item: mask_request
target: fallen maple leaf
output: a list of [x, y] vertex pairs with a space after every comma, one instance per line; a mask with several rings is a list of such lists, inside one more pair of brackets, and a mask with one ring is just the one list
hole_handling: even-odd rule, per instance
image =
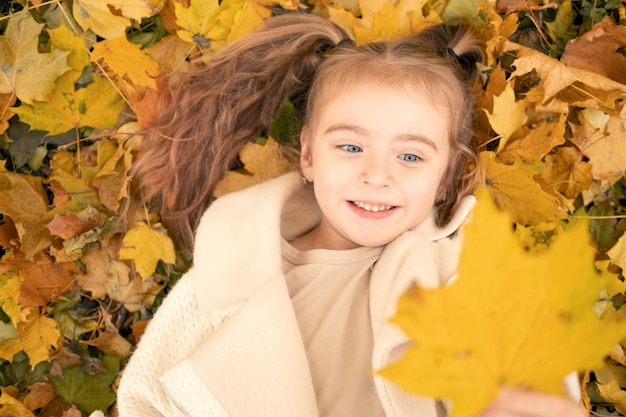
[[[515, 70], [511, 77], [517, 77], [535, 70], [541, 79], [544, 90], [543, 99], [544, 103], [555, 96], [561, 91], [570, 87], [575, 88], [580, 92], [584, 92], [588, 96], [599, 96], [594, 91], [609, 92], [613, 95], [611, 100], [604, 100], [607, 106], [613, 106], [613, 102], [622, 99], [626, 90], [626, 86], [596, 73], [576, 68], [571, 68], [563, 63], [540, 52], [511, 42], [505, 42], [505, 51], [515, 51], [519, 57], [513, 63]], [[576, 85], [579, 84], [587, 89], [587, 91]]]
[[21, 417], [34, 417], [34, 415], [31, 411], [27, 409], [25, 405], [17, 399], [12, 396], [4, 389], [2, 388], [0, 398], [0, 417], [20, 416]]
[[97, 74], [93, 74], [93, 81], [85, 87], [75, 90], [75, 73], [68, 73], [58, 78], [53, 96], [47, 101], [38, 103], [34, 106], [24, 104], [14, 109], [23, 121], [29, 124], [34, 129], [47, 131], [49, 135], [57, 135], [79, 127], [89, 127], [107, 129], [114, 127], [121, 112], [127, 105], [110, 82]]
[[141, 88], [151, 88], [156, 89], [156, 78], [160, 72], [159, 63], [143, 52], [140, 45], [132, 44], [123, 36], [105, 41], [99, 42], [95, 45], [91, 54], [91, 59], [95, 62], [101, 60], [120, 80], [126, 77], [135, 85]]
[[626, 129], [621, 119], [614, 116], [610, 117], [601, 111], [590, 109], [585, 109], [579, 113], [581, 125], [570, 123], [572, 134], [571, 140], [590, 161], [593, 178], [605, 184], [612, 184], [623, 177], [626, 170], [626, 148], [624, 144], [626, 140]]
[[0, 37], [0, 84], [0, 95], [13, 92], [22, 102], [31, 104], [37, 100], [43, 101], [50, 97], [54, 89], [55, 80], [70, 69], [66, 62], [69, 52], [57, 50], [47, 53], [38, 53], [39, 34], [44, 25], [36, 22], [27, 11], [23, 10], [13, 15], [9, 21], [4, 35]]
[[139, 21], [144, 18], [150, 17], [159, 11], [164, 6], [165, 0], [110, 0], [106, 1], [96, 0], [74, 0], [72, 11], [75, 19], [84, 30], [91, 30], [102, 38], [109, 39], [123, 36], [126, 29], [132, 24], [132, 20]]
[[590, 31], [568, 43], [561, 57], [560, 61], [571, 67], [587, 70], [600, 74], [620, 83], [626, 84], [626, 73], [623, 71], [626, 66], [626, 57], [620, 53], [620, 49], [626, 45], [626, 27], [621, 25], [615, 25], [613, 19], [607, 16], [600, 22], [593, 27]]
[[[581, 222], [556, 239], [548, 250], [539, 255], [526, 253], [515, 238], [509, 217], [496, 209], [487, 193], [483, 189], [478, 195], [478, 203], [469, 223], [464, 229], [464, 244], [460, 260], [458, 280], [447, 287], [432, 290], [413, 287], [400, 299], [397, 312], [391, 321], [402, 328], [413, 343], [403, 358], [380, 373], [410, 392], [434, 398], [450, 398], [453, 403], [450, 417], [474, 416], [487, 406], [503, 386], [522, 387], [553, 394], [564, 394], [562, 383], [568, 372], [599, 367], [610, 349], [626, 335], [626, 323], [599, 319], [593, 311], [593, 305], [610, 276], [599, 272], [593, 267], [594, 251], [590, 246], [587, 225]], [[593, 335], [593, 343], [589, 343], [589, 335]]]
[[433, 6], [429, 8], [428, 14], [424, 15], [425, 6], [430, 2], [426, 0], [411, 1], [407, 0], [400, 0], [396, 2], [373, 0], [358, 0], [359, 9], [361, 13], [360, 17], [356, 17], [352, 10], [347, 10], [335, 2], [328, 2], [317, 0], [320, 13], [328, 15], [330, 20], [338, 24], [350, 34], [357, 44], [363, 44], [376, 41], [392, 39], [413, 33], [428, 26], [443, 21]]
[[142, 222], [140, 222], [132, 229], [127, 232], [123, 240], [123, 246], [119, 252], [120, 259], [133, 260], [138, 273], [144, 280], [150, 277], [155, 272], [159, 259], [166, 263], [173, 264], [176, 260], [176, 256], [174, 246], [172, 240], [164, 233], [153, 228]]
[[551, 154], [545, 157], [546, 166], [539, 175], [545, 185], [543, 190], [550, 191], [553, 195], [560, 193], [569, 199], [573, 199], [581, 193], [590, 188], [593, 178], [591, 164], [582, 160], [582, 154], [574, 147], [569, 146], [567, 147], [559, 147]]
[[[523, 133], [507, 142], [504, 146], [500, 145], [501, 150], [497, 156], [498, 160], [505, 163], [514, 163], [518, 158], [529, 163], [540, 160], [548, 154], [551, 150], [565, 142], [565, 115], [561, 114], [556, 120], [552, 121], [543, 120], [537, 125], [532, 128], [525, 126], [522, 127]], [[508, 110], [504, 107], [502, 113], [506, 115]]]
[[556, 221], [567, 217], [567, 213], [561, 206], [557, 198], [543, 191], [541, 187], [533, 178], [540, 170], [535, 166], [525, 164], [519, 160], [510, 166], [497, 162], [493, 152], [480, 152], [480, 161], [483, 169], [484, 183], [488, 188], [497, 205], [512, 214], [516, 222], [524, 225], [537, 223], [545, 221]]
[[226, 175], [217, 185], [214, 192], [214, 197], [219, 197], [225, 194], [243, 189], [256, 184], [269, 180], [287, 172], [291, 169], [287, 162], [281, 157], [278, 143], [270, 137], [264, 145], [260, 145], [252, 142], [246, 144], [240, 152], [240, 158], [244, 165], [245, 169], [237, 171], [228, 171]]
[[492, 127], [500, 136], [499, 150], [503, 149], [510, 137], [526, 122], [527, 118], [526, 112], [527, 104], [525, 100], [516, 100], [515, 93], [513, 89], [512, 83], [506, 83], [504, 90], [500, 95], [493, 98], [493, 112], [486, 111], [487, 116]]

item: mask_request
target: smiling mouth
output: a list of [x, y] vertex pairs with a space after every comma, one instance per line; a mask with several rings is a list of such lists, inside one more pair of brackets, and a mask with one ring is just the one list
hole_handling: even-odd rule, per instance
[[395, 206], [387, 205], [372, 205], [367, 203], [356, 201], [351, 201], [351, 205], [352, 204], [357, 207], [367, 211], [374, 212], [380, 212], [389, 210], [395, 208]]

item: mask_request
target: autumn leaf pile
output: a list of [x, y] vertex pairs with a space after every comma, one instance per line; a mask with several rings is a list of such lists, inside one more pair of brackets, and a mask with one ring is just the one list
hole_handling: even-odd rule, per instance
[[[588, 219], [595, 267], [608, 277], [600, 292], [590, 286], [594, 314], [606, 322], [619, 322], [626, 313], [626, 287], [622, 271], [626, 267], [626, 4], [618, 0], [45, 0], [0, 2], [0, 416], [82, 416], [101, 409], [112, 415], [118, 376], [154, 311], [180, 275], [187, 260], [181, 260], [151, 203], [131, 204], [129, 173], [137, 156], [141, 138], [133, 133], [152, 120], [159, 87], [173, 73], [203, 65], [201, 58], [250, 31], [274, 12], [300, 10], [323, 15], [342, 26], [358, 44], [411, 33], [431, 24], [461, 18], [474, 22], [489, 48], [478, 97], [484, 127], [474, 145], [480, 154], [482, 180], [492, 199], [512, 216], [517, 241], [528, 254], [552, 254], [550, 246], [560, 238], [587, 241], [581, 233], [572, 237], [564, 232], [573, 218]], [[626, 415], [626, 340], [615, 344], [601, 364], [584, 372], [582, 386], [586, 408], [600, 415]], [[273, 140], [250, 144], [241, 157], [246, 171], [231, 173], [219, 188], [220, 195], [285, 171], [276, 161]], [[566, 269], [568, 244], [553, 244], [561, 253], [551, 265]], [[603, 337], [590, 331], [583, 343], [592, 345]], [[291, 126], [271, 130], [277, 141]]]

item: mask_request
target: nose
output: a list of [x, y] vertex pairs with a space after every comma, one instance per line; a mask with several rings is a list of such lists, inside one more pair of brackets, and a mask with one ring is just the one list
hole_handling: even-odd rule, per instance
[[370, 157], [366, 162], [360, 174], [360, 179], [362, 182], [375, 187], [385, 187], [393, 185], [394, 181], [390, 165], [384, 158], [378, 157]]

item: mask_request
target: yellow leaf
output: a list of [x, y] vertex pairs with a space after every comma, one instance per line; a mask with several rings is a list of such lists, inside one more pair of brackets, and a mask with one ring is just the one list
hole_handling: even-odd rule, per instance
[[389, 40], [416, 32], [431, 24], [438, 23], [442, 21], [434, 7], [430, 7], [428, 15], [424, 15], [424, 6], [428, 4], [428, 0], [399, 0], [395, 2], [384, 0], [358, 0], [361, 17], [355, 17], [352, 11], [348, 11], [334, 2], [320, 2], [320, 13], [328, 15], [331, 20], [339, 25], [348, 32], [357, 44], [361, 44], [383, 40]]
[[[401, 327], [413, 343], [402, 359], [380, 373], [410, 392], [434, 398], [449, 398], [454, 403], [449, 417], [468, 417], [476, 415], [489, 404], [503, 386], [522, 387], [553, 394], [564, 394], [562, 381], [570, 371], [599, 368], [611, 348], [626, 335], [626, 323], [599, 319], [593, 311], [593, 305], [610, 276], [596, 272], [594, 265], [594, 251], [589, 242], [588, 224], [581, 222], [559, 236], [548, 250], [539, 255], [529, 253], [522, 249], [513, 232], [510, 218], [495, 208], [487, 192], [481, 191], [469, 224], [464, 227], [464, 244], [460, 259], [458, 280], [447, 287], [432, 290], [413, 287], [400, 299], [397, 312], [392, 321]], [[589, 343], [589, 336], [593, 334], [593, 343]]]
[[570, 124], [572, 131], [572, 136], [571, 140], [589, 160], [593, 177], [603, 183], [609, 185], [622, 178], [626, 170], [626, 134], [626, 130], [621, 120], [615, 116], [608, 117], [606, 122], [602, 123], [605, 119], [597, 114], [604, 115], [604, 113], [596, 110], [588, 109], [580, 112], [582, 125]]
[[[543, 120], [536, 126], [531, 129], [524, 126], [522, 136], [505, 142], [504, 146], [500, 141], [500, 150], [497, 155], [499, 162], [509, 163], [513, 163], [518, 159], [528, 162], [532, 162], [540, 160], [553, 149], [565, 142], [565, 115], [561, 114], [557, 120], [553, 122]], [[505, 119], [510, 110], [506, 106], [500, 108], [499, 113], [494, 112], [493, 116], [487, 113], [491, 122], [491, 117], [498, 117], [501, 119]], [[497, 123], [507, 123], [500, 119]]]
[[89, 52], [83, 36], [79, 36], [70, 31], [62, 21], [58, 28], [49, 28], [47, 31], [50, 36], [52, 45], [57, 48], [64, 51], [69, 51], [67, 62], [72, 69], [77, 72], [77, 78], [85, 67], [90, 64]]
[[0, 84], [0, 95], [13, 92], [24, 103], [32, 104], [35, 100], [46, 101], [53, 93], [55, 80], [70, 69], [66, 62], [69, 52], [56, 50], [50, 53], [38, 53], [38, 37], [44, 25], [36, 22], [26, 9], [11, 15], [4, 35], [0, 37]]
[[214, 197], [219, 197], [225, 194], [243, 189], [279, 176], [291, 170], [291, 168], [281, 156], [277, 142], [270, 137], [264, 146], [251, 142], [245, 145], [240, 154], [240, 158], [245, 167], [244, 170], [236, 171], [229, 171], [224, 178], [217, 185], [214, 192]]
[[587, 162], [582, 160], [582, 155], [576, 148], [570, 147], [559, 147], [553, 153], [546, 156], [545, 159], [546, 167], [541, 171], [540, 176], [544, 184], [544, 190], [548, 191], [554, 194], [559, 193], [570, 199], [574, 199], [582, 192], [589, 189], [593, 180], [592, 171], [592, 166]]
[[[76, 20], [84, 30], [91, 30], [102, 38], [109, 39], [123, 36], [125, 31], [131, 24], [131, 20], [140, 21], [157, 13], [164, 7], [165, 0], [109, 0], [105, 1], [97, 0], [75, 0], [73, 3], [73, 15]], [[112, 13], [112, 9], [119, 13]]]
[[120, 249], [119, 253], [120, 259], [133, 260], [135, 264], [137, 271], [142, 278], [146, 279], [152, 275], [155, 271], [159, 260], [171, 264], [176, 261], [176, 256], [174, 246], [172, 241], [165, 233], [155, 230], [142, 222], [137, 224], [134, 228], [127, 232], [123, 240], [124, 247]]
[[511, 136], [526, 122], [527, 118], [526, 112], [527, 104], [525, 100], [516, 101], [515, 93], [511, 82], [505, 84], [504, 90], [500, 95], [493, 98], [493, 113], [486, 111], [487, 116], [492, 127], [500, 135], [499, 151], [503, 149]]
[[154, 60], [143, 52], [140, 45], [136, 45], [128, 41], [125, 36], [114, 38], [115, 39], [101, 41], [95, 44], [91, 56], [92, 61], [102, 60], [116, 74], [118, 79], [122, 79], [126, 77], [135, 85], [141, 87], [148, 87], [156, 89], [156, 83], [155, 79], [158, 75], [160, 71], [159, 64]]
[[519, 161], [512, 165], [505, 165], [495, 161], [495, 155], [491, 152], [480, 152], [480, 161], [483, 168], [485, 177], [484, 181], [498, 206], [513, 214], [515, 222], [525, 225], [542, 222], [559, 220], [567, 217], [567, 213], [562, 208], [556, 198], [542, 190], [539, 184], [533, 180], [533, 176], [537, 174], [537, 168]]
[[7, 393], [6, 387], [1, 390], [2, 394], [0, 396], [0, 417], [34, 417], [34, 414], [21, 402]]
[[212, 42], [216, 41], [224, 41], [229, 34], [229, 28], [219, 25], [217, 21], [217, 17], [220, 7], [218, 0], [191, 0], [188, 8], [178, 2], [174, 2], [175, 8], [175, 13], [177, 18], [176, 22], [180, 29], [177, 33], [180, 38], [186, 42], [198, 44], [203, 49], [210, 49], [213, 47]]
[[61, 333], [57, 328], [55, 320], [51, 318], [38, 315], [38, 309], [34, 308], [25, 321], [18, 324], [18, 333], [22, 342], [23, 349], [29, 357], [30, 361], [33, 365], [48, 359], [53, 352], [59, 347], [62, 339]]
[[0, 277], [0, 305], [7, 316], [11, 319], [11, 323], [15, 326], [20, 322], [21, 313], [22, 309], [18, 301], [20, 294], [20, 289], [24, 278], [17, 270], [12, 270], [3, 273]]
[[57, 81], [53, 96], [48, 101], [39, 103], [35, 106], [24, 104], [14, 110], [24, 122], [30, 124], [32, 129], [47, 131], [51, 135], [57, 135], [79, 127], [89, 127], [107, 129], [114, 127], [120, 112], [126, 108], [126, 104], [109, 81], [96, 74], [93, 74], [93, 82], [83, 88], [76, 90], [74, 84], [76, 75], [72, 72], [61, 76]]
[[607, 253], [612, 263], [618, 266], [623, 270], [626, 271], [626, 234], [623, 234], [620, 238], [614, 245]]
[[177, 23], [180, 28], [177, 35], [186, 42], [195, 43], [203, 50], [217, 50], [228, 41], [232, 41], [257, 28], [263, 20], [271, 15], [271, 11], [269, 7], [278, 5], [288, 10], [297, 10], [299, 2], [292, 0], [232, 0], [228, 1], [206, 0], [191, 0], [188, 8], [179, 3], [175, 3], [175, 11], [177, 18]]

